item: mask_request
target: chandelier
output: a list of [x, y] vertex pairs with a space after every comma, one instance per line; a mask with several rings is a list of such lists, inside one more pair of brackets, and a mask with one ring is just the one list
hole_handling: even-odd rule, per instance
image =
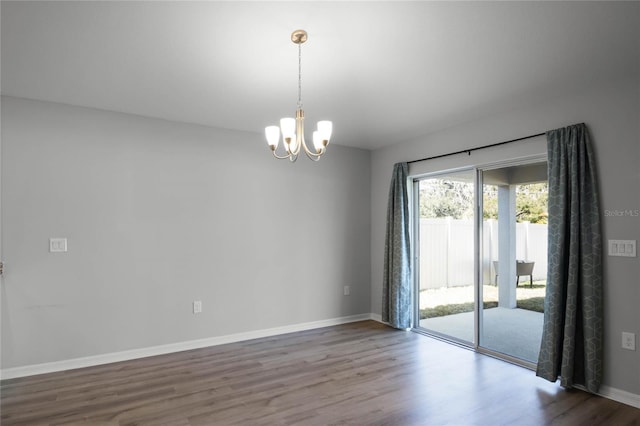
[[[304, 112], [302, 108], [301, 93], [301, 46], [308, 38], [306, 30], [295, 30], [291, 36], [291, 41], [298, 46], [298, 97], [296, 114], [296, 118], [282, 118], [280, 121], [280, 127], [276, 126], [269, 126], [265, 128], [265, 133], [268, 145], [271, 149], [274, 156], [279, 159], [288, 159], [292, 162], [295, 162], [302, 148], [309, 159], [317, 162], [325, 152], [332, 132], [332, 121], [319, 121], [317, 124], [317, 130], [313, 132], [313, 149], [310, 149], [305, 142], [304, 133]], [[282, 133], [285, 155], [278, 155], [276, 152], [280, 138], [280, 133]]]

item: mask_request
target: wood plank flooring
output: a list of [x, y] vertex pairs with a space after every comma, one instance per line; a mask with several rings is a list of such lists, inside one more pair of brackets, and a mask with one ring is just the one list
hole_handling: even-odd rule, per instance
[[243, 425], [610, 425], [640, 425], [640, 410], [580, 391], [568, 391], [536, 377], [532, 371], [412, 332], [396, 331], [372, 320], [350, 324], [94, 367], [3, 381], [1, 385], [1, 425], [127, 425], [182, 426], [238, 424]]

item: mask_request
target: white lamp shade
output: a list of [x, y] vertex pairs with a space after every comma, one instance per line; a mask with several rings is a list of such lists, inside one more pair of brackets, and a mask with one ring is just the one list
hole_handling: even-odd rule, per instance
[[313, 144], [316, 149], [317, 153], [321, 151], [323, 147], [322, 140], [318, 131], [314, 131], [313, 134]]
[[318, 124], [318, 132], [321, 140], [324, 140], [329, 141], [331, 137], [332, 131], [332, 122], [330, 121], [319, 121]]
[[282, 132], [283, 138], [290, 138], [293, 140], [295, 137], [296, 122], [294, 118], [282, 118], [280, 121], [280, 127]]
[[276, 126], [269, 126], [265, 128], [265, 134], [267, 141], [268, 145], [277, 148], [279, 142], [280, 134], [280, 129]]

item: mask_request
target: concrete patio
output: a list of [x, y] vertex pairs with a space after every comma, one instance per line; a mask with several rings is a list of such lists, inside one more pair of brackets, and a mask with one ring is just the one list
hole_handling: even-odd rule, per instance
[[[480, 343], [483, 347], [531, 362], [536, 363], [538, 358], [542, 333], [543, 319], [542, 313], [517, 308], [503, 308], [498, 307], [483, 310], [483, 323]], [[473, 312], [462, 313], [420, 320], [420, 327], [457, 338], [469, 342], [473, 342]]]
[[[535, 363], [537, 362], [542, 333], [543, 313], [517, 308], [496, 307], [484, 310], [483, 317], [483, 329], [481, 345], [486, 348]], [[474, 318], [474, 312], [466, 312], [435, 317], [420, 320], [420, 327], [469, 342], [473, 342]], [[441, 305], [452, 305], [466, 303], [472, 303], [474, 299], [474, 291], [473, 286], [462, 286], [460, 287], [430, 289], [421, 291], [419, 301], [420, 309], [431, 308]], [[546, 291], [546, 280], [535, 281], [533, 289], [524, 283], [515, 288], [517, 300], [532, 298], [544, 298]], [[484, 285], [482, 289], [482, 298], [486, 302], [499, 301], [499, 290], [497, 286], [491, 285]]]

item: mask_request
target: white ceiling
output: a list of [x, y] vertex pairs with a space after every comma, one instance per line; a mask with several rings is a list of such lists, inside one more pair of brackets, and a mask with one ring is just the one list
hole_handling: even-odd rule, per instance
[[309, 40], [302, 47], [302, 93], [308, 128], [323, 118], [335, 122], [332, 143], [369, 149], [385, 146], [481, 117], [572, 92], [606, 80], [626, 77], [640, 73], [640, 3], [636, 2], [260, 2], [123, 2], [103, 1], [81, 2], [1, 2], [2, 94], [79, 105], [205, 125], [250, 131], [263, 143], [263, 126], [276, 123], [280, 117], [294, 115], [297, 95], [297, 46], [290, 41], [290, 32], [301, 27], [309, 32]]

